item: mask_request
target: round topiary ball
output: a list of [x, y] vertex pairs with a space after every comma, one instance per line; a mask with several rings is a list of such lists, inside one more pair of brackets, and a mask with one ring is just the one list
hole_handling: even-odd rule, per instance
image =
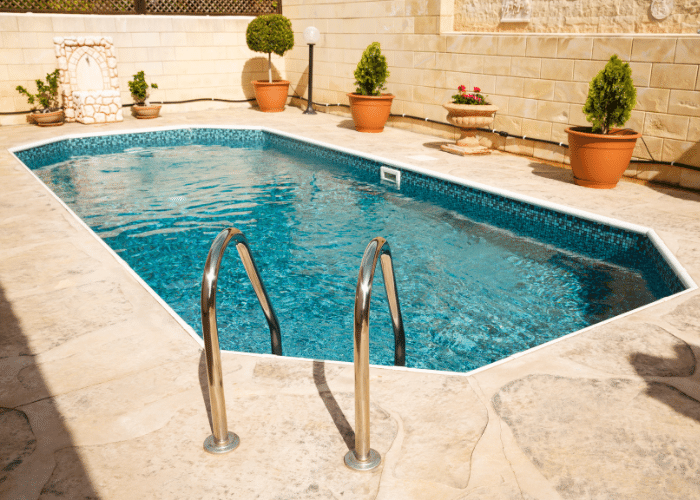
[[281, 14], [267, 14], [258, 17], [249, 23], [246, 34], [246, 41], [248, 46], [252, 51], [264, 53], [274, 53], [281, 56], [294, 46], [294, 37], [290, 20]]

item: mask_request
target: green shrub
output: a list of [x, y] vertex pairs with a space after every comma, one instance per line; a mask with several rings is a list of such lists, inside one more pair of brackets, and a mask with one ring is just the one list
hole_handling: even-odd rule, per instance
[[[141, 71], [134, 75], [133, 76], [133, 80], [128, 82], [128, 85], [135, 104], [140, 105], [144, 105], [148, 99], [149, 95], [149, 87], [145, 79], [145, 71]], [[151, 83], [150, 88], [158, 89], [158, 85], [155, 83]]]
[[281, 14], [269, 14], [267, 15], [261, 15], [249, 23], [246, 33], [246, 42], [251, 51], [268, 54], [268, 77], [270, 82], [272, 82], [271, 60], [271, 52], [281, 57], [294, 46], [294, 38], [291, 21]]
[[365, 50], [359, 63], [354, 73], [356, 89], [356, 93], [363, 95], [368, 95], [377, 96], [381, 95], [381, 91], [385, 89], [384, 85], [389, 75], [387, 68], [386, 58], [381, 53], [380, 43], [376, 42], [372, 42]]
[[58, 85], [59, 71], [57, 68], [55, 71], [46, 75], [46, 84], [40, 79], [36, 79], [37, 94], [32, 94], [22, 86], [18, 85], [16, 89], [20, 94], [24, 94], [27, 98], [29, 104], [33, 105], [33, 109], [36, 109], [35, 102], [41, 106], [43, 112], [50, 112], [59, 109]]
[[608, 134], [612, 126], [623, 126], [630, 117], [631, 111], [636, 106], [636, 92], [631, 75], [631, 69], [628, 63], [623, 63], [617, 56], [613, 54], [603, 70], [595, 76], [591, 82], [587, 99], [583, 109], [588, 121], [592, 123], [592, 133]]

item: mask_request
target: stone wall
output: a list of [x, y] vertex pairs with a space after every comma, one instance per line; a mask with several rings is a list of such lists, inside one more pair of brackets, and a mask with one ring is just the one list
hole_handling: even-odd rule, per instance
[[[691, 33], [695, 34], [700, 27], [700, 0], [631, 0], [617, 1], [585, 0], [454, 0], [454, 30], [474, 32], [544, 32], [567, 33]], [[526, 18], [508, 20], [508, 12], [521, 11], [521, 16]]]
[[[477, 86], [500, 108], [493, 127], [511, 134], [567, 144], [566, 127], [573, 125], [588, 125], [582, 112], [590, 81], [603, 67], [613, 52], [631, 64], [638, 93], [638, 103], [627, 126], [643, 132], [645, 141], [639, 141], [635, 154], [639, 158], [650, 158], [646, 145], [655, 160], [679, 162], [700, 167], [700, 35], [608, 35], [439, 33], [445, 14], [439, 1], [370, 1], [285, 0], [285, 14], [292, 18], [297, 46], [285, 56], [288, 79], [297, 95], [306, 97], [308, 72], [308, 51], [301, 34], [308, 25], [315, 25], [323, 34], [314, 51], [314, 102], [348, 104], [347, 93], [355, 90], [353, 73], [365, 47], [374, 40], [380, 42], [391, 72], [386, 90], [396, 95], [391, 112], [445, 122], [446, 112], [442, 107], [459, 85]], [[545, 143], [486, 134], [483, 139], [505, 150], [566, 163], [568, 149]], [[456, 131], [450, 126], [392, 117], [389, 124], [453, 139]], [[347, 114], [347, 109], [335, 107], [327, 110]]]
[[[388, 91], [396, 95], [391, 112], [445, 122], [446, 111], [442, 108], [459, 85], [479, 86], [500, 109], [493, 127], [527, 139], [506, 138], [484, 133], [482, 140], [509, 151], [566, 163], [567, 148], [528, 139], [533, 138], [566, 144], [566, 127], [587, 124], [581, 110], [591, 78], [602, 68], [612, 52], [631, 63], [639, 101], [627, 125], [645, 134], [635, 150], [636, 157], [700, 166], [700, 37], [696, 34], [492, 34], [451, 32], [455, 4], [438, 0], [285, 0], [284, 12], [292, 21], [297, 45], [283, 58], [273, 57], [277, 75], [292, 81], [291, 91], [306, 97], [308, 73], [308, 47], [303, 43], [302, 31], [313, 24], [323, 33], [315, 49], [314, 100], [326, 104], [348, 104], [347, 93], [355, 90], [353, 73], [366, 45], [379, 40], [390, 65]], [[178, 101], [202, 98], [245, 99], [254, 96], [250, 80], [266, 77], [266, 57], [247, 50], [244, 33], [250, 18], [32, 15], [0, 14], [0, 111], [29, 110], [26, 100], [13, 89], [20, 84], [34, 89], [33, 80], [56, 69], [53, 36], [101, 35], [114, 37], [123, 103], [131, 103], [127, 82], [141, 68], [161, 88], [152, 94], [152, 101]], [[456, 133], [452, 126], [394, 117], [389, 124], [453, 139]], [[230, 104], [201, 102], [164, 106], [163, 113], [226, 106]], [[678, 181], [680, 173], [667, 168], [662, 172], [639, 174]], [[25, 123], [24, 115], [0, 115], [0, 124]], [[328, 108], [331, 112], [348, 113], [347, 108]]]
[[[24, 111], [30, 109], [25, 97], [16, 92], [15, 87], [20, 84], [35, 92], [34, 81], [57, 69], [53, 38], [57, 36], [112, 36], [117, 59], [121, 98], [124, 104], [132, 103], [127, 83], [139, 70], [144, 70], [149, 81], [158, 83], [159, 89], [151, 93], [152, 102], [213, 98], [232, 100], [239, 100], [255, 97], [250, 80], [267, 78], [267, 55], [250, 52], [245, 41], [245, 31], [251, 17], [125, 16], [56, 15], [46, 14], [14, 14], [0, 13], [0, 112]], [[193, 109], [203, 109], [236, 105], [214, 102], [197, 102], [185, 104], [163, 106], [163, 114]], [[26, 123], [26, 115], [0, 115], [0, 125]], [[277, 75], [284, 75], [284, 59], [273, 55], [273, 64]]]

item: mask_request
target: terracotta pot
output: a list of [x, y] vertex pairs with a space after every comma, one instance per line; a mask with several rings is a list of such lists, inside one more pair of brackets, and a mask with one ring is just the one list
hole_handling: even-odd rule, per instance
[[132, 107], [132, 114], [138, 119], [153, 119], [158, 117], [162, 105], [153, 105], [143, 106], [134, 104]]
[[569, 152], [575, 183], [582, 186], [600, 189], [609, 189], [614, 188], [629, 165], [636, 141], [642, 135], [630, 129], [612, 129], [608, 135], [591, 133], [591, 127], [573, 127], [566, 129], [569, 139]]
[[270, 82], [266, 81], [251, 81], [254, 87], [256, 100], [260, 110], [264, 112], [280, 112], [284, 111], [287, 99], [288, 89], [290, 82], [285, 80], [277, 80]]
[[490, 154], [491, 150], [479, 144], [477, 137], [476, 139], [477, 128], [491, 127], [495, 114], [499, 108], [494, 105], [471, 105], [450, 103], [446, 103], [442, 105], [448, 112], [447, 121], [453, 125], [460, 128], [461, 134], [455, 145], [442, 145], [441, 149], [448, 152], [463, 155]]
[[390, 94], [384, 94], [380, 96], [369, 96], [353, 93], [348, 93], [352, 117], [355, 123], [355, 127], [358, 132], [373, 133], [378, 133], [382, 132], [391, 112], [391, 107], [394, 96]]
[[37, 113], [39, 112], [32, 113], [32, 119], [37, 125], [42, 127], [57, 126], [63, 125], [64, 121], [64, 114], [63, 110], [59, 110], [54, 112], [44, 113]]

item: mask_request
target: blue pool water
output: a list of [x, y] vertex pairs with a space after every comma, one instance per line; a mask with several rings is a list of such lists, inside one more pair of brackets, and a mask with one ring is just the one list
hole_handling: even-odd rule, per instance
[[[380, 183], [377, 168], [361, 168], [344, 154], [315, 154], [307, 147], [259, 133], [254, 140], [190, 140], [181, 145], [158, 146], [165, 141], [132, 139], [130, 143], [91, 148], [67, 141], [48, 153], [29, 152], [17, 154], [183, 318], [201, 335], [199, 299], [203, 266], [211, 242], [221, 229], [232, 225], [245, 232], [281, 325], [284, 354], [293, 356], [352, 361], [352, 312], [359, 262], [370, 238], [383, 235], [391, 245], [405, 325], [407, 366], [452, 371], [468, 371], [667, 296], [682, 288], [644, 237], [561, 216], [557, 218], [519, 202], [492, 200], [477, 192], [470, 200], [459, 194], [461, 188], [406, 173], [401, 189]], [[266, 322], [234, 248], [230, 248], [221, 270], [217, 303], [222, 348], [248, 352], [270, 352]], [[393, 361], [393, 336], [380, 272], [376, 274], [372, 300], [370, 362], [389, 366]]]

